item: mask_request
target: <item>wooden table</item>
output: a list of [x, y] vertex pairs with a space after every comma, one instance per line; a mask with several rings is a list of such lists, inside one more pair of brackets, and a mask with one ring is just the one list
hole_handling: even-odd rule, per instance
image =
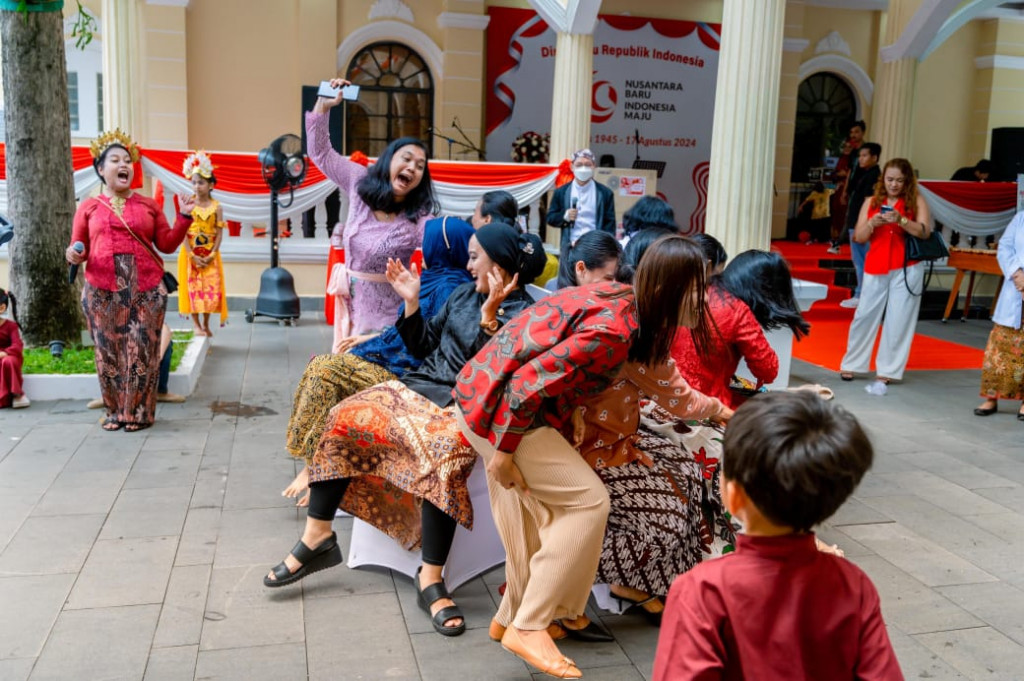
[[990, 310], [991, 314], [998, 296], [998, 292], [1003, 283], [1003, 274], [998, 263], [995, 250], [950, 248], [950, 254], [947, 264], [957, 270], [955, 278], [942, 320], [944, 324], [948, 319], [956, 303], [965, 273], [970, 274], [961, 323], [965, 321], [972, 298], [976, 274], [978, 273], [998, 275], [1000, 279], [997, 288], [997, 295], [993, 297], [992, 306]]

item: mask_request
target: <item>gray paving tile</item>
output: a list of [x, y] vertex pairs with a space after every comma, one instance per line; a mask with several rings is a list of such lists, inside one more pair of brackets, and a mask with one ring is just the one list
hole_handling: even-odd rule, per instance
[[207, 565], [176, 567], [172, 569], [153, 645], [157, 647], [185, 646], [199, 643], [202, 629], [210, 577], [211, 566]]
[[37, 658], [18, 658], [16, 659], [0, 659], [0, 681], [27, 681]]
[[76, 455], [69, 461], [64, 472], [73, 473], [95, 471], [123, 471], [127, 473], [131, 468], [141, 448], [143, 440], [139, 433], [111, 432], [103, 431], [97, 424], [94, 428], [94, 432], [84, 440]]
[[204, 447], [208, 432], [211, 426], [211, 420], [208, 416], [206, 419], [186, 420], [162, 420], [157, 418], [152, 428], [147, 431], [147, 436], [142, 449], [147, 452], [161, 450], [200, 450]]
[[939, 587], [937, 591], [1020, 645], [1024, 645], [1024, 591], [1004, 583], [991, 583], [944, 587]]
[[883, 558], [876, 556], [865, 556], [851, 559], [868, 575], [879, 594], [883, 616], [887, 624], [894, 626], [909, 634], [932, 632], [956, 628], [983, 626], [983, 622], [936, 591], [927, 587]]
[[195, 482], [202, 457], [202, 449], [168, 449], [148, 450], [144, 448], [135, 462], [124, 486], [129, 489], [137, 488], [141, 489], [159, 487], [193, 486]]
[[15, 658], [34, 658], [39, 655], [54, 623], [74, 582], [75, 576], [70, 574], [49, 575], [0, 578], [0, 601], [4, 615], [0, 616], [0, 659]]
[[452, 679], [516, 679], [529, 678], [529, 666], [503, 649], [499, 643], [490, 640], [485, 629], [472, 629], [457, 637], [444, 637], [431, 630], [430, 633], [411, 633], [410, 638], [422, 681], [448, 681]]
[[1024, 648], [990, 627], [976, 628], [916, 635], [916, 639], [945, 661], [970, 679], [991, 679], [995, 681], [1013, 681], [1020, 678], [1021, 669], [1024, 664]]
[[280, 681], [284, 679], [293, 679], [306, 678], [306, 650], [304, 645], [299, 643], [240, 648], [222, 650], [206, 650], [200, 651], [196, 668], [196, 678], [205, 681], [233, 681], [239, 679], [250, 681]]
[[[307, 602], [305, 614], [307, 639], [308, 668], [311, 681], [347, 679], [383, 678], [416, 680], [420, 679], [412, 646], [397, 598], [394, 594], [370, 594], [336, 598], [315, 599]], [[346, 646], [338, 646], [336, 641], [346, 641]], [[374, 613], [373, 618], [367, 619], [367, 613]]]
[[988, 499], [1003, 506], [1008, 510], [1012, 510], [1020, 514], [1024, 514], [1024, 487], [1001, 488], [985, 489], [978, 490], [978, 493]]
[[897, 523], [848, 526], [843, 530], [857, 541], [928, 586], [975, 583], [996, 581], [996, 578], [936, 544], [925, 539]]
[[904, 633], [890, 624], [887, 628], [888, 634], [905, 679], [927, 679], [931, 681], [967, 681], [965, 677], [913, 637]]
[[212, 564], [215, 556], [220, 525], [221, 510], [217, 508], [191, 508], [187, 513], [175, 560], [175, 566]]
[[100, 538], [107, 539], [170, 536], [175, 536], [181, 534], [193, 488], [189, 486], [144, 489], [125, 489], [121, 491], [101, 531]]
[[144, 681], [179, 681], [193, 678], [195, 674], [198, 651], [197, 645], [169, 648], [154, 648], [150, 654], [146, 667]]
[[61, 614], [30, 677], [31, 681], [64, 681], [68, 679], [142, 679], [159, 613], [160, 605], [136, 606], [69, 611]]
[[32, 516], [84, 515], [109, 513], [121, 489], [126, 477], [123, 471], [104, 471], [96, 472], [63, 473], [57, 477], [32, 512]]
[[0, 576], [49, 574], [77, 572], [85, 561], [104, 519], [103, 515], [80, 515], [82, 516], [32, 517], [26, 519], [15, 536], [0, 556]]
[[215, 567], [258, 566], [267, 571], [283, 559], [301, 536], [305, 520], [296, 509], [277, 509], [226, 510], [222, 512], [220, 533], [215, 560]]
[[[615, 616], [602, 617], [602, 622], [615, 636], [618, 645], [644, 677], [650, 679], [653, 673], [653, 667], [659, 630], [651, 626], [643, 617], [631, 615]], [[589, 671], [586, 678], [590, 678]]]
[[263, 587], [262, 578], [269, 570], [269, 566], [252, 566], [222, 569], [213, 568], [200, 645], [201, 651], [217, 649], [235, 648], [303, 642], [304, 638], [303, 607], [300, 588], [296, 586], [284, 587], [274, 590]]
[[904, 453], [896, 457], [919, 468], [964, 488], [969, 489], [1015, 487], [1019, 485], [1002, 476], [994, 474], [974, 465], [961, 461], [938, 450]]
[[67, 609], [82, 609], [157, 603], [161, 603], [164, 598], [176, 548], [177, 538], [168, 536], [97, 541], [68, 599]]
[[0, 490], [0, 555], [3, 552], [35, 507], [43, 493], [24, 493], [9, 489]]
[[873, 524], [889, 522], [893, 519], [888, 517], [855, 498], [851, 497], [846, 501], [832, 517], [827, 520], [827, 524], [834, 527], [840, 527], [846, 525]]

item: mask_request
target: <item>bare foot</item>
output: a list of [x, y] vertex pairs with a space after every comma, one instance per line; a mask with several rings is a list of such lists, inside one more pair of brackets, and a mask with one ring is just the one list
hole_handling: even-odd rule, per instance
[[205, 327], [203, 330], [205, 336], [210, 337], [214, 335], [209, 327]]
[[[437, 568], [436, 573], [428, 575], [428, 569], [437, 566], [432, 566], [424, 565], [424, 569], [419, 573], [419, 586], [421, 591], [433, 584], [441, 582], [440, 567]], [[444, 608], [456, 605], [452, 599], [439, 599], [429, 605], [431, 618]], [[444, 621], [443, 625], [447, 627], [453, 627], [458, 626], [463, 623], [463, 617], [455, 617]]]
[[294, 479], [282, 493], [283, 497], [294, 498], [306, 493], [298, 502], [296, 506], [308, 506], [309, 494], [309, 472], [308, 467], [303, 467], [302, 469]]

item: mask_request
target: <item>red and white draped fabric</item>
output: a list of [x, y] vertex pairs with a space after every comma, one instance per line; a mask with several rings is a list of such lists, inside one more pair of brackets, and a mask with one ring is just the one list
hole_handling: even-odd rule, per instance
[[[91, 154], [88, 147], [72, 147], [72, 161], [74, 190], [76, 199], [82, 198], [100, 184], [100, 180], [93, 168]], [[0, 213], [4, 214], [8, 213], [8, 202], [6, 168], [5, 145], [0, 142]]]
[[[558, 167], [553, 165], [476, 163], [431, 160], [430, 171], [442, 214], [470, 215], [481, 195], [488, 191], [501, 189], [510, 192], [522, 207], [531, 204], [553, 187], [558, 173]], [[222, 206], [226, 220], [250, 223], [267, 221], [269, 215], [269, 192], [262, 178], [261, 170], [256, 153], [210, 152], [216, 167], [216, 197]], [[192, 193], [191, 183], [180, 174], [188, 150], [143, 149], [139, 177], [143, 169], [163, 184], [168, 194]], [[305, 179], [296, 189], [293, 203], [280, 209], [280, 218], [295, 217], [322, 202], [337, 187], [310, 162]], [[76, 198], [82, 198], [101, 183], [93, 168], [88, 147], [73, 147], [72, 152]], [[0, 162], [0, 212], [6, 212], [7, 200], [6, 165]], [[5, 152], [4, 145], [0, 145], [0, 160]]]
[[923, 180], [918, 183], [919, 191], [925, 199], [934, 220], [964, 234], [983, 236], [999, 233], [1005, 228], [1016, 213], [1017, 199], [1017, 184], [1010, 182], [987, 183]]

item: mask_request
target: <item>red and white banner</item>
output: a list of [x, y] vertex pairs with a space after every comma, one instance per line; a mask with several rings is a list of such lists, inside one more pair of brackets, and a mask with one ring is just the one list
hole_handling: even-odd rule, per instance
[[[638, 152], [640, 160], [666, 163], [664, 172], [658, 181], [658, 193], [673, 205], [679, 225], [687, 234], [703, 230], [721, 26], [717, 24], [601, 14], [594, 32], [593, 76], [590, 147], [597, 157], [613, 154], [616, 167], [631, 167]], [[551, 126], [556, 35], [534, 11], [490, 6], [487, 34], [487, 148], [490, 161], [508, 161], [514, 140], [526, 132], [549, 133]]]
[[[554, 186], [558, 171], [556, 166], [503, 163], [475, 163], [430, 160], [430, 170], [435, 190], [443, 214], [469, 216], [482, 194], [496, 189], [508, 190], [522, 206], [529, 205]], [[261, 169], [255, 153], [211, 152], [217, 179], [215, 198], [221, 203], [226, 220], [249, 223], [265, 223], [269, 217], [269, 192], [262, 178]], [[164, 183], [167, 196], [178, 193], [192, 193], [191, 183], [180, 174], [184, 159], [190, 152], [186, 150], [142, 149], [140, 163], [145, 172]], [[337, 187], [310, 162], [306, 176], [295, 192], [294, 202], [279, 212], [281, 218], [295, 217], [322, 202]], [[86, 196], [101, 183], [93, 168], [88, 147], [73, 147], [72, 154], [76, 199]], [[7, 211], [6, 165], [3, 161], [5, 146], [0, 143], [0, 214]], [[137, 167], [137, 176], [141, 176], [141, 168]]]
[[999, 233], [1005, 228], [1016, 213], [1018, 184], [1009, 182], [990, 183], [923, 180], [918, 183], [919, 191], [927, 203], [933, 219], [952, 229], [968, 235], [982, 236]]

